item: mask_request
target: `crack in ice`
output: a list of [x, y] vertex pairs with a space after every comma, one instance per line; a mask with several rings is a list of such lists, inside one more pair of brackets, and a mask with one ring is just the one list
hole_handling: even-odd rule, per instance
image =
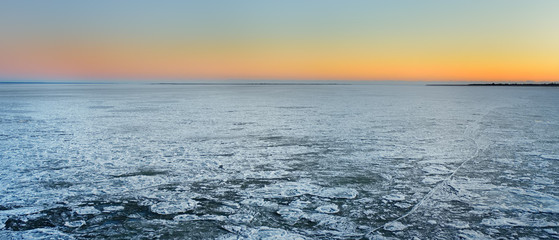
[[[449, 184], [450, 181], [453, 177], [464, 165], [477, 157], [480, 152], [480, 148], [478, 142], [471, 136], [474, 132], [471, 128], [472, 124], [464, 130], [464, 135], [469, 132], [469, 137], [467, 139], [472, 142], [475, 146], [475, 151], [472, 157], [464, 161], [457, 167], [453, 170], [451, 174], [429, 191], [419, 202], [414, 205], [412, 209], [402, 215], [371, 230], [367, 235], [371, 234], [379, 230], [379, 229], [399, 223], [399, 221], [407, 217], [415, 212], [440, 189], [445, 186]], [[475, 122], [479, 129], [479, 121], [489, 114], [490, 110], [476, 121]]]

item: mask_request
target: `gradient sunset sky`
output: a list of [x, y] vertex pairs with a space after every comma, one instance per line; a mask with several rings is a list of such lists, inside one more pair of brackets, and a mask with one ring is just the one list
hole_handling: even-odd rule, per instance
[[418, 0], [378, 1], [290, 0], [268, 1], [264, 0], [136, 1], [112, 0], [83, 1], [67, 0], [34, 1], [28, 0], [8, 0], [0, 2], [0, 80], [135, 80], [281, 79], [338, 80], [420, 80], [559, 81], [559, 0]]

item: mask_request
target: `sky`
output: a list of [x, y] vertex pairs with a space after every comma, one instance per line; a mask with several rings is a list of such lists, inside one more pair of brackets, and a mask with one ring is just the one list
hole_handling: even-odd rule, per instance
[[194, 1], [106, 0], [86, 1], [64, 0], [35, 1], [29, 0], [3, 0], [0, 4], [0, 79], [25, 80], [212, 80], [238, 79], [259, 80], [398, 80], [451, 81], [559, 81], [559, 0], [411, 0], [385, 1], [283, 0], [279, 1], [257, 0], [206, 0]]

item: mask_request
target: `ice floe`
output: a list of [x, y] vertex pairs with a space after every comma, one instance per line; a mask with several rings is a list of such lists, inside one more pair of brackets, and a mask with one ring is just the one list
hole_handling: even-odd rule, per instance
[[163, 215], [172, 214], [182, 213], [183, 212], [194, 209], [197, 205], [197, 202], [193, 200], [190, 199], [178, 202], [161, 202], [154, 204], [150, 206], [150, 210], [155, 213]]
[[222, 228], [234, 234], [232, 235], [226, 235], [219, 238], [219, 239], [224, 240], [234, 239], [257, 240], [278, 240], [282, 239], [289, 240], [303, 240], [308, 239], [302, 235], [281, 229], [268, 227], [262, 227], [250, 228], [245, 226], [223, 225]]
[[354, 199], [358, 196], [358, 191], [354, 189], [340, 187], [326, 188], [316, 185], [304, 182], [289, 182], [285, 183], [279, 183], [272, 185], [267, 186], [263, 188], [254, 190], [248, 194], [252, 196], [257, 196], [267, 198], [284, 198], [295, 197], [305, 195], [312, 195], [327, 198]]
[[385, 199], [389, 201], [402, 201], [406, 199], [405, 195], [404, 195], [400, 193], [394, 193], [392, 194], [383, 196], [383, 199]]
[[218, 215], [203, 215], [201, 216], [189, 214], [181, 214], [183, 215], [178, 215], [173, 218], [174, 221], [184, 222], [185, 221], [209, 221], [207, 220], [216, 221], [226, 221], [227, 219], [227, 217]]
[[316, 208], [316, 212], [317, 211], [322, 213], [331, 214], [339, 212], [339, 210], [338, 205], [334, 204], [326, 204], [328, 205], [323, 205]]
[[384, 226], [383, 228], [388, 231], [393, 231], [391, 232], [397, 231], [401, 231], [407, 228], [407, 226], [398, 221], [393, 221], [395, 222], [391, 222], [385, 225]]
[[292, 224], [301, 219], [305, 214], [301, 209], [290, 207], [282, 207], [276, 212], [280, 215], [287, 221]]
[[101, 211], [92, 206], [87, 206], [83, 207], [79, 207], [74, 209], [74, 213], [75, 212], [80, 215], [95, 215], [101, 213]]
[[85, 225], [87, 223], [83, 220], [79, 220], [77, 221], [66, 222], [65, 221], [64, 226], [73, 228], [77, 228]]

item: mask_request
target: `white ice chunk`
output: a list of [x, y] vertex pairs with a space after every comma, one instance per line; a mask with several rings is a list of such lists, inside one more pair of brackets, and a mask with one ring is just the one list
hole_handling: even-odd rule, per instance
[[357, 190], [348, 188], [338, 187], [336, 188], [325, 188], [316, 194], [317, 196], [329, 198], [337, 198], [352, 199], [356, 198], [358, 194]]
[[335, 204], [328, 204], [326, 205], [320, 206], [316, 208], [316, 212], [317, 211], [322, 213], [331, 214], [339, 212], [339, 209], [337, 205]]
[[103, 208], [103, 212], [112, 212], [124, 210], [124, 206], [107, 206]]
[[65, 221], [64, 226], [73, 228], [77, 228], [85, 225], [87, 223], [83, 220], [79, 220], [77, 221], [66, 222]]
[[75, 212], [80, 215], [88, 215], [93, 214], [93, 215], [101, 213], [102, 212], [98, 210], [92, 206], [87, 206], [83, 207], [75, 208], [74, 211]]
[[161, 202], [154, 204], [150, 206], [150, 210], [155, 213], [165, 215], [170, 214], [174, 214], [183, 212], [194, 209], [197, 205], [197, 202], [193, 200], [189, 199], [184, 201], [178, 202]]
[[401, 231], [407, 228], [407, 226], [398, 221], [394, 221], [389, 223], [384, 226], [384, 229], [388, 231]]
[[228, 235], [218, 238], [221, 239], [248, 239], [271, 240], [278, 240], [282, 239], [289, 240], [303, 240], [308, 239], [304, 237], [304, 236], [281, 229], [266, 227], [249, 228], [245, 226], [239, 226], [226, 225], [222, 228], [236, 235]]
[[304, 216], [304, 212], [301, 209], [289, 207], [284, 207], [277, 211], [277, 213], [281, 215], [284, 219], [291, 223], [293, 223], [297, 221], [303, 217]]
[[182, 214], [174, 217], [173, 220], [176, 221], [182, 222], [185, 221], [200, 221], [207, 220], [220, 221], [224, 221], [228, 218], [224, 216], [214, 215], [204, 215], [200, 216], [189, 214]]
[[405, 195], [404, 195], [400, 193], [393, 193], [395, 194], [391, 194], [389, 195], [383, 196], [383, 198], [389, 201], [401, 201], [405, 200]]
[[273, 202], [267, 201], [261, 198], [250, 198], [242, 201], [241, 204], [257, 207], [263, 207], [267, 208], [276, 209], [278, 208], [278, 204]]

